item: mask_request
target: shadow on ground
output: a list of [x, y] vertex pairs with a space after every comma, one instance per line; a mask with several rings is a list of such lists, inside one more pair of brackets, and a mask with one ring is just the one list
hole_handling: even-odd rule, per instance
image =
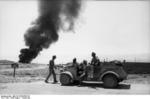
[[80, 86], [77, 84], [67, 85], [70, 86], [74, 86], [83, 87], [87, 87], [95, 89], [99, 88], [110, 89], [122, 89], [120, 90], [125, 89], [130, 89], [130, 84], [120, 84], [115, 88], [105, 88], [102, 83], [87, 83], [83, 82]]
[[103, 84], [101, 83], [83, 83], [82, 82], [81, 87], [87, 87], [95, 89], [99, 88], [110, 89], [130, 89], [130, 84], [120, 84], [115, 88], [104, 88]]

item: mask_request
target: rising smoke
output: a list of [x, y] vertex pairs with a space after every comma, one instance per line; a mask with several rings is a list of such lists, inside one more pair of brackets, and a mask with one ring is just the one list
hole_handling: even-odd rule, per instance
[[39, 0], [39, 16], [35, 22], [34, 21], [33, 26], [28, 29], [24, 36], [25, 40], [25, 43], [28, 48], [22, 49], [21, 49], [19, 57], [19, 62], [26, 63], [30, 63], [33, 59], [37, 57], [40, 51], [42, 51], [45, 47], [45, 49], [49, 48], [50, 45], [58, 40], [59, 36], [58, 34], [59, 30], [63, 30], [68, 31], [73, 30], [74, 24], [75, 19], [78, 17], [80, 8], [81, 8], [81, 0]]

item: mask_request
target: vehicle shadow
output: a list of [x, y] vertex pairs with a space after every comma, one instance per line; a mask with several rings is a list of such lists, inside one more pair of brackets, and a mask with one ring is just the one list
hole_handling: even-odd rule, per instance
[[102, 83], [83, 83], [79, 86], [82, 87], [87, 87], [95, 89], [99, 88], [110, 89], [130, 89], [131, 85], [129, 84], [120, 84], [115, 88], [105, 88]]
[[80, 86], [76, 85], [69, 85], [72, 86], [85, 87], [87, 87], [95, 89], [99, 88], [110, 89], [130, 89], [131, 85], [129, 84], [120, 84], [115, 88], [105, 88], [103, 85], [103, 83], [87, 83], [83, 82]]

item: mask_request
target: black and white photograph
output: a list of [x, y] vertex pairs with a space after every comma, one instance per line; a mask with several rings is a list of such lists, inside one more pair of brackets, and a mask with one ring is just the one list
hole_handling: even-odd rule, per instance
[[24, 98], [6, 98], [5, 95], [150, 95], [150, 0], [0, 0], [0, 91], [1, 99], [29, 99], [29, 96], [24, 96]]

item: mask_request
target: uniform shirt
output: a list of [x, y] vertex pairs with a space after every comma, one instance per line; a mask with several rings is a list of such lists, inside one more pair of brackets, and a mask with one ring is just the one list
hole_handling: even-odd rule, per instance
[[49, 68], [52, 69], [54, 69], [54, 66], [55, 64], [53, 60], [50, 60], [49, 64]]
[[95, 66], [98, 65], [99, 61], [98, 57], [93, 57], [91, 61], [91, 64]]
[[83, 64], [81, 64], [77, 66], [77, 75], [79, 76], [84, 73], [84, 68]]

